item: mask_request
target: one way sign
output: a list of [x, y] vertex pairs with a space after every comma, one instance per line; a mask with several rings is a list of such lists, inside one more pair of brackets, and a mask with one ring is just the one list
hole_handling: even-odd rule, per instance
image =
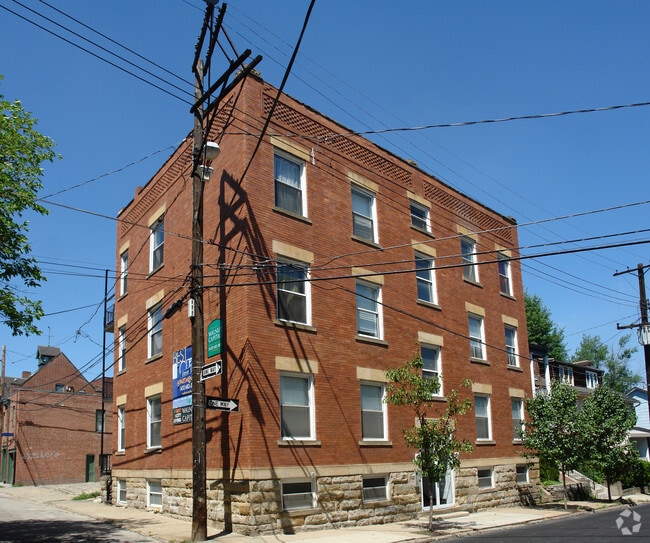
[[206, 396], [206, 403], [205, 407], [208, 409], [213, 409], [222, 411], [233, 412], [239, 412], [239, 401], [235, 399], [226, 398], [212, 397]]
[[222, 373], [222, 360], [217, 360], [217, 361], [209, 364], [205, 364], [201, 369], [201, 381], [204, 381], [209, 378], [213, 377]]

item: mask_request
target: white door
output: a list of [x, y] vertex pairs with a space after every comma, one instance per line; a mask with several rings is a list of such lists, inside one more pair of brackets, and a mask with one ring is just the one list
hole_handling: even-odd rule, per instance
[[[448, 471], [444, 479], [434, 484], [433, 489], [434, 492], [433, 501], [434, 508], [441, 508], [453, 506], [455, 502], [454, 482], [453, 471]], [[429, 508], [429, 482], [426, 477], [422, 477], [421, 484], [422, 507], [424, 511]]]

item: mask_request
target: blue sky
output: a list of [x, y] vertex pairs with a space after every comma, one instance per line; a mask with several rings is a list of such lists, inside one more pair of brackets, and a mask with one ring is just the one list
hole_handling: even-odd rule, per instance
[[[29, 20], [0, 8], [0, 93], [8, 100], [18, 99], [39, 121], [38, 130], [54, 139], [63, 160], [45, 166], [43, 193], [50, 215], [30, 217], [32, 250], [49, 279], [34, 295], [42, 299], [47, 316], [41, 321], [42, 337], [12, 337], [8, 329], [0, 326], [0, 344], [7, 345], [7, 375], [36, 370], [35, 352], [38, 344], [58, 346], [90, 378], [101, 373], [103, 271], [115, 269], [115, 216], [132, 198], [135, 188], [145, 184], [191, 129], [192, 59], [205, 8], [202, 0], [116, 0], [112, 2], [0, 0], [0, 4]], [[285, 92], [352, 129], [360, 131], [459, 123], [649, 102], [650, 3], [642, 1], [457, 1], [317, 0]], [[517, 218], [523, 255], [531, 255], [568, 249], [648, 240], [648, 203], [650, 106], [638, 106], [597, 112], [504, 122], [372, 134], [371, 139], [497, 211]], [[524, 288], [542, 298], [565, 333], [571, 353], [585, 333], [614, 344], [622, 333], [615, 325], [639, 322], [637, 275], [613, 273], [650, 262], [648, 244], [524, 260]], [[224, 24], [239, 52], [248, 48], [265, 58], [258, 67], [264, 79], [279, 87], [310, 1], [231, 0]], [[53, 20], [129, 60], [135, 67], [57, 26]], [[106, 36], [111, 42], [52, 9], [50, 5]], [[642, 351], [633, 358], [633, 369], [643, 373]], [[226, 68], [222, 57], [215, 56], [214, 72]], [[52, 34], [56, 33], [92, 52], [83, 51]], [[585, 238], [596, 239], [568, 244], [558, 243]], [[43, 19], [23, 6], [52, 20]]]

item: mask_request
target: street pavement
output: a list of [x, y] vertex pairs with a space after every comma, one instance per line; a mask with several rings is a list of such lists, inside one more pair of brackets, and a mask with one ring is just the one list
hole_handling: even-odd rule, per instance
[[[279, 533], [253, 536], [246, 536], [234, 533], [221, 533], [219, 529], [208, 526], [208, 540], [223, 543], [365, 543], [393, 543], [410, 542], [421, 543], [455, 537], [464, 534], [476, 533], [492, 529], [535, 522], [607, 508], [627, 506], [618, 502], [611, 503], [597, 502], [569, 502], [569, 507], [566, 511], [561, 504], [552, 504], [534, 507], [499, 508], [484, 510], [475, 513], [455, 512], [436, 514], [435, 529], [433, 533], [427, 531], [427, 513], [414, 520], [389, 524], [309, 531], [292, 534]], [[104, 504], [99, 499], [73, 500], [74, 496], [99, 490], [99, 483], [84, 483], [71, 485], [49, 485], [34, 487], [0, 487], [0, 496], [38, 504], [45, 504], [153, 538], [163, 542], [180, 543], [191, 540], [191, 522], [151, 511]], [[630, 505], [650, 502], [650, 495], [638, 495], [625, 497]], [[0, 533], [2, 528], [2, 517], [0, 513]]]

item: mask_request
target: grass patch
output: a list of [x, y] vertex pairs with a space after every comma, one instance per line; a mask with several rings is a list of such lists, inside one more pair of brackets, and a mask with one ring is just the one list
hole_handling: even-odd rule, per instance
[[74, 501], [86, 500], [95, 498], [101, 495], [101, 491], [93, 491], [95, 492], [87, 493], [83, 493], [76, 496], [72, 498]]

